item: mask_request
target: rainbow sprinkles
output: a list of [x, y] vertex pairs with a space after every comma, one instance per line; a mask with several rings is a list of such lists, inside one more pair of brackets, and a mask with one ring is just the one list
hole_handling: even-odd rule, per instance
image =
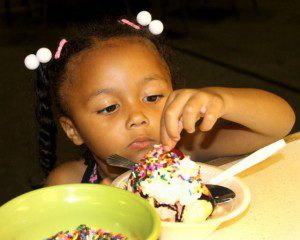
[[116, 235], [108, 231], [104, 231], [100, 229], [96, 230], [94, 230], [90, 228], [85, 225], [79, 225], [75, 230], [71, 231], [61, 231], [55, 235], [51, 237], [44, 239], [45, 240], [128, 240], [128, 238], [120, 234], [116, 234]]
[[134, 165], [132, 169], [132, 173], [130, 177], [130, 182], [135, 192], [142, 193], [141, 186], [141, 182], [145, 181], [150, 181], [156, 177], [154, 172], [158, 171], [158, 174], [162, 180], [166, 181], [169, 184], [171, 184], [171, 179], [176, 178], [180, 178], [184, 181], [191, 183], [196, 182], [196, 186], [195, 191], [199, 193], [201, 189], [201, 183], [202, 181], [200, 177], [200, 167], [196, 174], [192, 176], [185, 177], [178, 171], [183, 160], [174, 152], [170, 152], [164, 153], [162, 145], [154, 145], [153, 150], [149, 151], [139, 163], [139, 164]]

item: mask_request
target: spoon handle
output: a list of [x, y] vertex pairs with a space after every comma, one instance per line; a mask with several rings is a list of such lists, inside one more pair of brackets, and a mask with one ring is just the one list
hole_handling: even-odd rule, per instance
[[217, 184], [241, 172], [263, 161], [282, 148], [286, 145], [286, 142], [282, 139], [269, 145], [256, 151], [237, 163], [224, 171], [218, 175], [209, 180], [208, 183], [213, 184]]

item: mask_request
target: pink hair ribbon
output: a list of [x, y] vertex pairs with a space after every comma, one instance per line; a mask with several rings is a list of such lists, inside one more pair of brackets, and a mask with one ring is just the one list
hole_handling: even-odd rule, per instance
[[59, 45], [55, 54], [55, 59], [59, 59], [62, 49], [65, 43], [67, 43], [67, 40], [66, 39], [62, 39], [59, 44]]
[[121, 19], [120, 21], [123, 23], [128, 25], [138, 30], [142, 29], [141, 28], [141, 27], [137, 25], [126, 19]]

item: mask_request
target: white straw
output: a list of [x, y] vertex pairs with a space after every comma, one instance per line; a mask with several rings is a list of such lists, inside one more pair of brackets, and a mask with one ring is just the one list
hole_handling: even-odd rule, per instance
[[286, 142], [282, 139], [269, 145], [256, 151], [234, 165], [224, 171], [218, 175], [209, 180], [208, 183], [213, 184], [217, 184], [241, 172], [266, 159], [286, 145]]

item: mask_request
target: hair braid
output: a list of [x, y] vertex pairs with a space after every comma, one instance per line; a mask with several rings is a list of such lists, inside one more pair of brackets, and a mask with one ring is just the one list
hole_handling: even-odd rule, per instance
[[57, 130], [52, 111], [51, 91], [50, 84], [47, 71], [44, 65], [41, 65], [38, 69], [37, 73], [36, 90], [37, 103], [36, 106], [36, 116], [39, 128], [38, 132], [39, 152], [39, 157], [40, 163], [45, 174], [47, 176], [54, 166], [56, 159], [56, 136]]

